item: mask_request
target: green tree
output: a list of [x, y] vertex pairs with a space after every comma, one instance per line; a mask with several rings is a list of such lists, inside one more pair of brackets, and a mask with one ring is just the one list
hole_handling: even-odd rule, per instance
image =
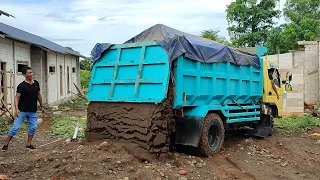
[[237, 47], [253, 47], [259, 44], [263, 44], [266, 40], [268, 35], [268, 31], [272, 28], [275, 23], [273, 19], [280, 16], [280, 10], [275, 10], [278, 0], [236, 0], [236, 1], [227, 6], [227, 20], [229, 25], [228, 29], [229, 35], [233, 44]]
[[91, 73], [91, 71], [83, 70], [81, 68], [80, 73], [80, 79], [81, 89], [87, 89], [89, 85], [90, 81]]
[[219, 35], [220, 30], [215, 30], [209, 29], [211, 30], [206, 30], [202, 31], [200, 36], [204, 38], [209, 39], [214, 41], [228, 46], [232, 46], [232, 42], [231, 44], [225, 37]]
[[320, 0], [287, 0], [285, 4], [284, 10], [284, 14], [287, 20], [288, 21], [292, 22], [299, 23], [307, 19], [319, 20], [320, 18]]
[[284, 43], [284, 39], [283, 35], [285, 30], [287, 26], [288, 25], [284, 24], [277, 27], [273, 27], [269, 32], [268, 30], [267, 37], [266, 41], [264, 45], [268, 48], [268, 52], [266, 53], [271, 54], [283, 53], [287, 52], [286, 44]]
[[85, 57], [84, 59], [80, 61], [80, 69], [84, 70], [91, 71], [93, 63], [93, 62], [92, 58], [88, 57]]
[[320, 0], [287, 0], [283, 11], [287, 22], [286, 28], [283, 33], [283, 39], [286, 46], [283, 50], [296, 50], [300, 47], [297, 45], [297, 41], [312, 41], [316, 38], [320, 36]]

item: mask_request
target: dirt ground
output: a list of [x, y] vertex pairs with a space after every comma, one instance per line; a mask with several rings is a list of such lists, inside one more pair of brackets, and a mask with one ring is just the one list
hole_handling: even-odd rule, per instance
[[[164, 179], [175, 180], [197, 179], [201, 180], [218, 179], [240, 179], [249, 180], [253, 179], [266, 180], [273, 180], [277, 179], [286, 180], [297, 180], [301, 179], [316, 180], [320, 180], [320, 142], [313, 140], [308, 136], [313, 132], [320, 133], [320, 128], [316, 128], [311, 131], [300, 134], [289, 133], [283, 130], [275, 129], [274, 135], [264, 139], [247, 138], [234, 134], [227, 135], [223, 149], [220, 153], [208, 158], [201, 158], [186, 154], [176, 152], [170, 153], [166, 156], [158, 159], [155, 158], [148, 161], [140, 161], [123, 143], [107, 140], [93, 143], [89, 143], [84, 141], [72, 142], [66, 139], [49, 135], [47, 131], [52, 124], [48, 117], [40, 124], [39, 131], [35, 138], [34, 143], [39, 150], [30, 152], [25, 149], [26, 135], [21, 133], [14, 138], [7, 152], [0, 152], [0, 175], [5, 173], [10, 179], [30, 179], [35, 180], [46, 179], [52, 179], [56, 176], [66, 178], [66, 180], [98, 179], [133, 180], [160, 180]], [[0, 135], [2, 145], [7, 135], [5, 134]], [[140, 157], [145, 155], [140, 154]]]

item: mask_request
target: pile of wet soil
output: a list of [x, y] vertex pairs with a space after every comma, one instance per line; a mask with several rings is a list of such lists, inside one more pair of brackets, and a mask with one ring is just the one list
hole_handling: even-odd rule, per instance
[[85, 136], [87, 141], [91, 141], [103, 139], [114, 139], [125, 142], [137, 144], [141, 148], [148, 150], [153, 153], [166, 152], [169, 150], [171, 136], [174, 129], [174, 121], [172, 104], [173, 98], [172, 88], [169, 88], [168, 96], [161, 104], [139, 103], [111, 102], [91, 102], [88, 106], [88, 121]]

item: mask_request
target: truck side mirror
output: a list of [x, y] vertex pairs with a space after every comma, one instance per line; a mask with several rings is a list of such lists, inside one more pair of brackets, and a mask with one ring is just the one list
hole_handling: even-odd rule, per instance
[[291, 82], [292, 80], [292, 73], [291, 72], [287, 72], [286, 77], [286, 81], [287, 81]]
[[288, 91], [292, 91], [292, 87], [291, 84], [286, 84], [285, 86], [285, 90]]

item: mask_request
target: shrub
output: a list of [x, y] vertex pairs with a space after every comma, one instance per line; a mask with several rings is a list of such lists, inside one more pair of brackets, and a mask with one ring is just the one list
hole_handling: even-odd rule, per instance
[[80, 77], [81, 89], [87, 89], [89, 84], [91, 75], [91, 71], [84, 70], [80, 70]]

